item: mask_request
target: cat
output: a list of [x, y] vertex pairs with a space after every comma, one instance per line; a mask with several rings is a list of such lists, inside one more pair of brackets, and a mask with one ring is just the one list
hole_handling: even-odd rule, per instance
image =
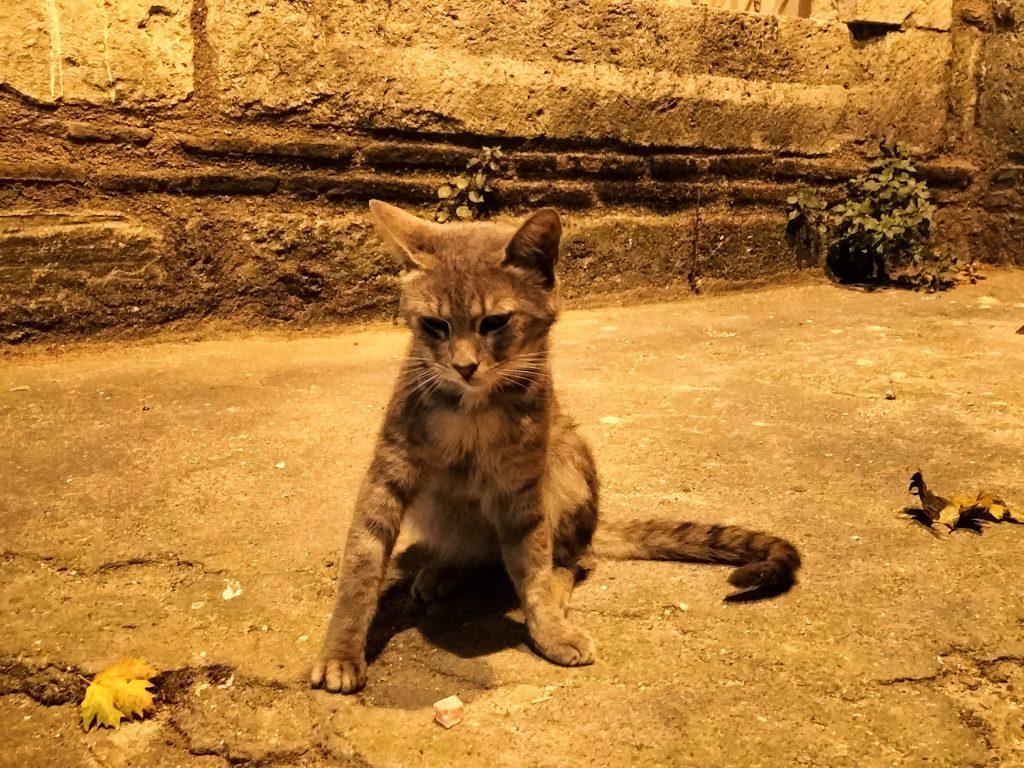
[[549, 361], [549, 333], [558, 313], [557, 265], [562, 226], [558, 212], [547, 207], [532, 214], [519, 227], [491, 222], [434, 224], [379, 201], [369, 202], [376, 231], [401, 262], [401, 310], [413, 337], [385, 416], [369, 471], [360, 489], [342, 563], [337, 596], [321, 653], [311, 673], [311, 686], [352, 694], [366, 681], [365, 645], [389, 559], [404, 519], [415, 525], [431, 557], [411, 585], [414, 596], [425, 601], [449, 594], [473, 566], [502, 563], [520, 599], [531, 644], [546, 659], [565, 666], [590, 665], [596, 656], [591, 636], [568, 620], [567, 609], [573, 587], [594, 554], [619, 558], [705, 561], [739, 565], [728, 580], [745, 591], [729, 596], [783, 592], [791, 586], [801, 560], [795, 547], [781, 538], [736, 527], [664, 520], [636, 521], [598, 529], [598, 477], [591, 451], [557, 401]]

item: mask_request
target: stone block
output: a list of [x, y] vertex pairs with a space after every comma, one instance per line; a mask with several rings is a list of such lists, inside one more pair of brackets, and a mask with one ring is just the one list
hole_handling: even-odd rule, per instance
[[82, 168], [58, 162], [31, 161], [27, 162], [11, 162], [0, 164], [0, 182], [35, 184], [80, 183], [84, 182], [85, 174]]
[[1024, 152], [1024, 89], [1020, 86], [1024, 79], [1024, 39], [1016, 35], [992, 35], [986, 41], [983, 57], [981, 92], [979, 103], [979, 121], [985, 133], [998, 152], [1020, 155]]
[[844, 22], [875, 24], [897, 27], [916, 27], [944, 31], [949, 30], [952, 23], [952, 0], [838, 0], [838, 17]]
[[794, 187], [774, 184], [742, 184], [729, 189], [728, 198], [732, 205], [740, 207], [751, 206], [761, 207], [765, 206], [782, 210], [787, 208], [787, 198], [794, 193]]
[[114, 192], [131, 193], [157, 192], [196, 195], [267, 195], [276, 191], [280, 183], [279, 177], [273, 175], [221, 172], [176, 172], [168, 173], [155, 171], [106, 174], [97, 175], [93, 181], [101, 189]]
[[150, 129], [131, 126], [105, 124], [82, 121], [75, 121], [64, 124], [64, 136], [71, 141], [77, 143], [119, 143], [132, 144], [144, 146], [152, 140], [154, 132]]
[[444, 182], [442, 177], [427, 178], [421, 177], [390, 177], [366, 174], [354, 174], [336, 178], [336, 182], [321, 193], [329, 200], [366, 205], [370, 199], [379, 199], [397, 203], [405, 203], [420, 205], [437, 200], [437, 189]]
[[222, 157], [248, 157], [266, 160], [276, 160], [303, 161], [313, 165], [329, 165], [333, 167], [346, 167], [351, 163], [355, 150], [355, 145], [348, 141], [295, 138], [271, 138], [247, 136], [227, 136], [189, 135], [177, 137], [177, 145], [187, 153], [205, 156]]
[[1019, 267], [1024, 267], [1024, 249], [1020, 248], [1024, 240], [1024, 208], [1018, 200], [1018, 204], [1014, 209], [987, 213], [982, 215], [975, 249], [984, 261]]
[[678, 181], [695, 180], [708, 172], [710, 160], [692, 157], [665, 155], [659, 155], [651, 158], [651, 175], [658, 180]]
[[140, 222], [118, 213], [97, 212], [0, 212], [0, 339], [18, 341], [43, 331], [66, 330], [89, 330], [112, 325], [130, 327], [141, 321], [164, 315], [167, 303], [181, 300], [167, 295], [168, 284], [162, 235]]
[[896, 138], [909, 144], [921, 153], [937, 151], [945, 141], [949, 104], [950, 63], [952, 52], [952, 35], [933, 31], [909, 29], [897, 34], [887, 34], [863, 43], [857, 48], [857, 56], [867, 74], [864, 82], [850, 88], [848, 111], [843, 122], [851, 138], [864, 139]]
[[15, 0], [4, 4], [3, 23], [0, 23], [0, 86], [5, 86], [33, 102], [52, 104], [58, 96], [58, 67], [54, 59], [54, 46], [51, 7], [40, 0], [33, 2], [21, 2]]
[[548, 177], [578, 178], [633, 179], [641, 177], [646, 173], [647, 165], [645, 158], [626, 155], [617, 155], [602, 153], [520, 153], [515, 156], [515, 168], [518, 175], [525, 178]]
[[974, 168], [966, 165], [957, 165], [945, 163], [917, 163], [918, 174], [932, 187], [940, 189], [947, 189], [966, 190], [971, 184], [974, 177]]
[[596, 182], [595, 187], [596, 193], [601, 202], [611, 205], [628, 206], [636, 206], [652, 210], [671, 211], [695, 205], [709, 203], [721, 197], [721, 189], [712, 185], [692, 183], [650, 182], [637, 183], [627, 182]]
[[[204, 242], [196, 244], [217, 267], [220, 283], [218, 293], [222, 303], [274, 319], [339, 321], [394, 313], [397, 306], [397, 265], [373, 232], [368, 213], [361, 210], [350, 214], [332, 215], [278, 213], [247, 217], [239, 221], [219, 221], [213, 226], [233, 238], [233, 248], [223, 249]], [[194, 228], [207, 226], [201, 221], [195, 221]]]
[[540, 207], [549, 206], [564, 210], [570, 210], [588, 208], [594, 205], [594, 195], [589, 185], [577, 184], [570, 182], [533, 182], [523, 181], [513, 182], [505, 181], [496, 188], [495, 202], [500, 209], [535, 209]]
[[722, 209], [702, 211], [697, 227], [692, 211], [663, 216], [625, 215], [569, 218], [563, 242], [562, 277], [563, 292], [568, 299], [654, 286], [687, 286], [691, 271], [697, 280], [747, 280], [799, 269], [794, 251], [785, 241], [785, 215], [743, 214]]
[[478, 154], [476, 150], [444, 144], [404, 143], [388, 142], [365, 147], [360, 154], [360, 160], [362, 164], [371, 168], [386, 170], [418, 170], [425, 169], [443, 171], [448, 174], [456, 174], [464, 170], [466, 163]]
[[992, 173], [991, 180], [991, 186], [994, 188], [1018, 187], [1024, 189], [1024, 166], [1020, 165], [1007, 165], [997, 169]]
[[[248, 0], [210, 0], [207, 26], [216, 62], [218, 92], [228, 113], [253, 117], [298, 112], [322, 123], [352, 130], [561, 139], [654, 146], [826, 153], [863, 134], [882, 135], [900, 125], [921, 148], [934, 148], [945, 113], [945, 78], [932, 64], [937, 56], [945, 67], [950, 48], [936, 36], [904, 56], [904, 44], [891, 42], [864, 52], [842, 24], [823, 24], [802, 19], [708, 12], [705, 8], [631, 1], [591, 7], [583, 14], [556, 0], [521, 6], [459, 2], [434, 7], [408, 1], [331, 4], [318, 0], [302, 4]], [[872, 73], [873, 60], [891, 54], [896, 58], [889, 70]]]
[[329, 41], [331, 17], [358, 12], [353, 3], [335, 6], [333, 11], [324, 3], [293, 3], [286, 0], [207, 0], [206, 28], [208, 41], [214, 52], [220, 93], [229, 112], [236, 114], [269, 115], [286, 113], [309, 107], [337, 93], [335, 66], [372, 67], [372, 60], [358, 62], [341, 60], [333, 53]]
[[71, 103], [134, 108], [175, 104], [189, 97], [193, 90], [193, 45], [190, 19], [192, 0], [169, 4], [155, 4], [142, 0], [28, 0], [11, 4], [0, 31], [0, 82], [30, 101], [48, 104]]

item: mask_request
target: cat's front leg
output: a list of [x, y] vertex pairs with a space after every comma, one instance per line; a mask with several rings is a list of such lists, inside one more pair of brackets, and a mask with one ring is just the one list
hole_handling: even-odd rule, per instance
[[320, 655], [311, 672], [311, 685], [334, 692], [353, 693], [362, 688], [366, 680], [365, 648], [368, 630], [376, 611], [384, 576], [413, 487], [415, 474], [398, 450], [378, 447], [378, 452], [358, 495], [354, 517], [346, 543], [336, 600]]
[[542, 511], [538, 487], [534, 485], [516, 496], [510, 505], [497, 516], [497, 527], [504, 563], [518, 594], [526, 617], [529, 634], [538, 652], [551, 661], [568, 667], [592, 664], [595, 656], [593, 642], [588, 634], [568, 621], [562, 603], [562, 594], [555, 579], [552, 556], [552, 532], [550, 524]]

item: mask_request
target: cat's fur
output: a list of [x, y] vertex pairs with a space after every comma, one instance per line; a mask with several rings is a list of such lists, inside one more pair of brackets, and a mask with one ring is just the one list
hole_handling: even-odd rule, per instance
[[503, 562], [521, 600], [530, 637], [538, 653], [561, 665], [586, 665], [595, 659], [591, 638], [566, 618], [568, 600], [583, 562], [594, 551], [622, 558], [694, 560], [738, 564], [729, 581], [745, 589], [781, 591], [791, 584], [801, 559], [792, 544], [776, 537], [735, 527], [660, 520], [629, 523], [598, 531], [598, 478], [590, 450], [556, 400], [548, 357], [548, 333], [557, 316], [556, 264], [561, 230], [558, 214], [549, 208], [538, 211], [517, 228], [497, 223], [432, 224], [375, 200], [369, 204], [378, 232], [403, 262], [401, 309], [412, 331], [412, 344], [387, 410], [372, 463], [360, 491], [346, 547], [337, 598], [320, 659], [312, 670], [311, 683], [332, 691], [355, 692], [365, 683], [365, 643], [390, 555], [404, 519], [410, 518], [433, 557], [414, 580], [413, 593], [424, 600], [448, 593], [462, 571], [476, 564]]

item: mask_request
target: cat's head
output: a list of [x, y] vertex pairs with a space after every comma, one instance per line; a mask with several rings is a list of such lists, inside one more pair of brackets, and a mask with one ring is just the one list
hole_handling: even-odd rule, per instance
[[518, 226], [488, 222], [440, 224], [426, 221], [383, 202], [369, 202], [377, 232], [399, 260], [403, 268], [401, 308], [414, 336], [413, 353], [436, 378], [432, 382], [451, 391], [483, 393], [498, 387], [524, 386], [543, 370], [549, 330], [557, 315], [558, 296], [555, 270], [562, 227], [557, 212], [549, 208], [537, 211]]

